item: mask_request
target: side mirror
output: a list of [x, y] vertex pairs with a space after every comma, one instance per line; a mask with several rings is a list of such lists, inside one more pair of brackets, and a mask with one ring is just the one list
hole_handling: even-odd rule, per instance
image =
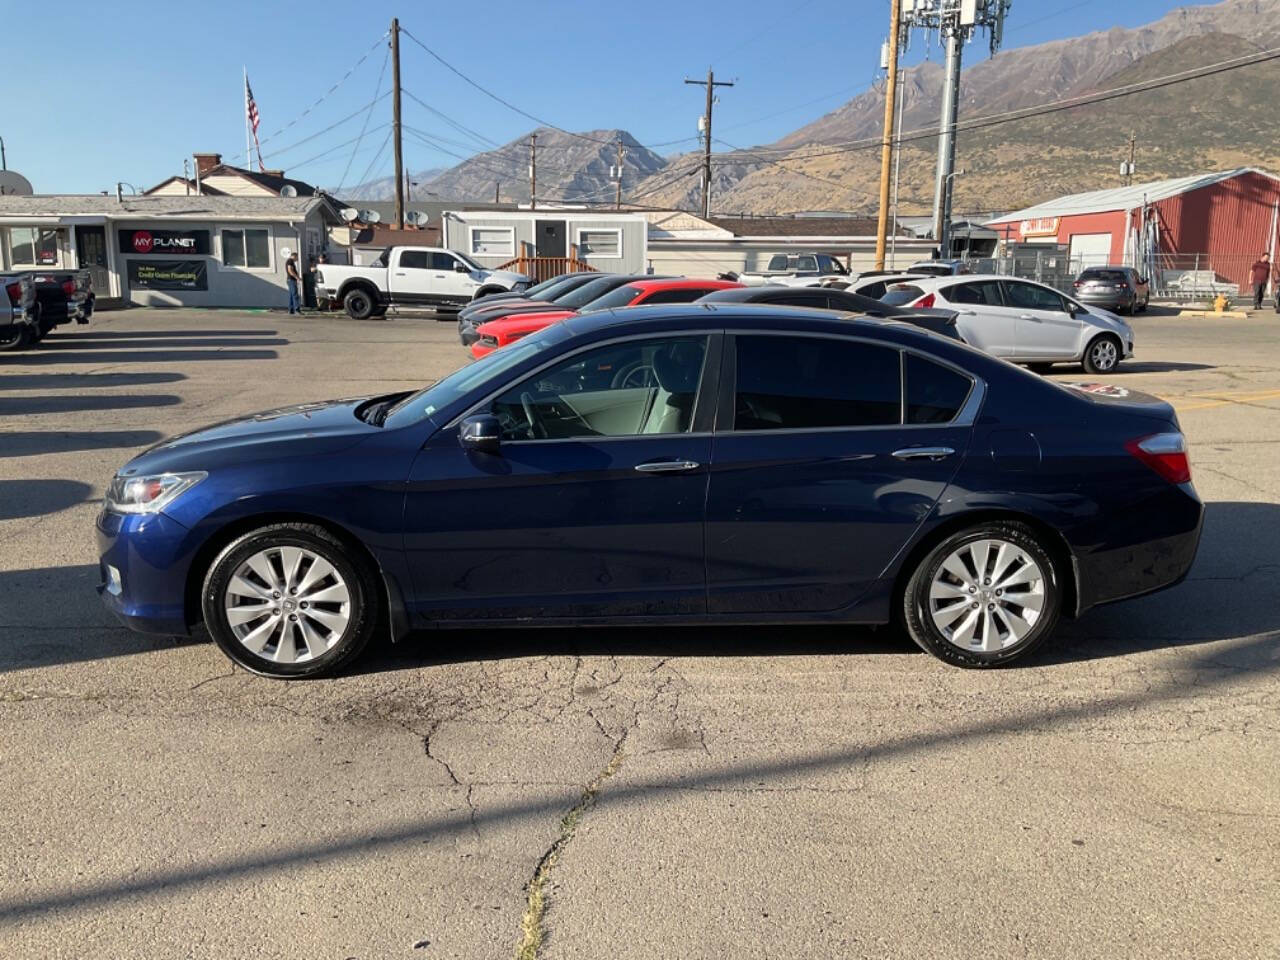
[[455, 261], [455, 265], [454, 270], [459, 273], [471, 273], [470, 269], [467, 265], [460, 262]]
[[485, 414], [479, 414], [468, 418], [461, 422], [459, 436], [460, 443], [464, 449], [495, 455], [499, 453], [501, 433], [501, 424], [496, 416]]

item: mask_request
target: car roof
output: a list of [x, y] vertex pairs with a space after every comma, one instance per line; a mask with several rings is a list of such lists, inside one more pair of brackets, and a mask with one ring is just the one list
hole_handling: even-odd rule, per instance
[[743, 285], [736, 282], [713, 279], [681, 277], [653, 278], [645, 278], [632, 281], [625, 285], [647, 292], [671, 289], [710, 288], [715, 290], [736, 289]]
[[985, 281], [1014, 281], [1030, 283], [1053, 289], [1042, 282], [1027, 278], [997, 274], [962, 274], [960, 275], [922, 276], [909, 279], [912, 285], [923, 287], [933, 287]]

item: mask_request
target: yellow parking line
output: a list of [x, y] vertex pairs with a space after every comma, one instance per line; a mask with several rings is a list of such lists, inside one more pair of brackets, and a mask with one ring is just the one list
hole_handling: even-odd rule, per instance
[[1233, 394], [1224, 394], [1192, 395], [1187, 399], [1205, 400], [1210, 402], [1187, 405], [1182, 405], [1174, 401], [1175, 407], [1181, 411], [1187, 411], [1207, 409], [1230, 405], [1245, 401], [1255, 401], [1276, 398], [1280, 397], [1280, 389], [1260, 392], [1244, 392]]

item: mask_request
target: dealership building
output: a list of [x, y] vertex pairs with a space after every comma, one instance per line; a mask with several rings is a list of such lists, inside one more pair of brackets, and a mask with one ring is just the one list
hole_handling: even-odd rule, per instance
[[290, 253], [297, 253], [302, 264], [326, 248], [330, 230], [343, 222], [331, 201], [325, 196], [165, 195], [136, 196], [88, 195], [0, 196], [0, 269], [89, 268], [97, 296], [109, 302], [156, 306], [233, 307], [282, 307], [288, 305], [285, 262]]

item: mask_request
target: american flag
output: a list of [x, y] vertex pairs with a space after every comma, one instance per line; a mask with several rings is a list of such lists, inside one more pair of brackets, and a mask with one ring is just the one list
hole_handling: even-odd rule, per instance
[[247, 118], [252, 131], [255, 147], [257, 151], [260, 170], [266, 170], [261, 155], [260, 146], [258, 139], [258, 130], [260, 122], [260, 118], [257, 106], [246, 73], [245, 78], [245, 90]]

